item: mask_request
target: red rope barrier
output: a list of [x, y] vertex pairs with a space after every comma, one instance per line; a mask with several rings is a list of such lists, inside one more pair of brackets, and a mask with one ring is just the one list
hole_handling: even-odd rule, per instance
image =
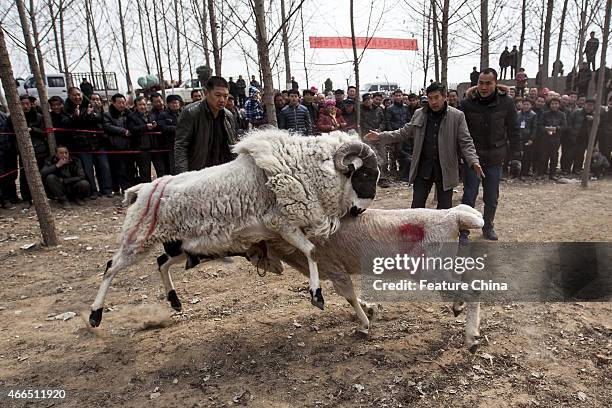
[[19, 168], [12, 170], [8, 172], [1, 174], [0, 175], [0, 179], [1, 179], [11, 174], [18, 172]]
[[[76, 129], [61, 128], [46, 128], [43, 133], [58, 132], [73, 132], [86, 133], [103, 134], [106, 132], [102, 130]], [[160, 135], [163, 133], [160, 131], [153, 131], [149, 132], [144, 132], [143, 135]], [[15, 132], [0, 132], [0, 135], [15, 135]]]

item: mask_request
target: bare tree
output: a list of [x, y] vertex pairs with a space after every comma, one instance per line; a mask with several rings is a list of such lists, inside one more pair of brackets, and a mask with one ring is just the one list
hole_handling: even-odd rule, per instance
[[108, 82], [106, 76], [106, 72], [103, 58], [100, 46], [98, 39], [97, 30], [93, 20], [92, 4], [91, 0], [85, 0], [86, 13], [89, 17], [87, 22], [90, 26], [91, 31], [94, 42], [99, 59], [100, 69], [101, 70], [106, 99], [109, 100], [108, 89]]
[[526, 5], [528, 0], [522, 0], [521, 11], [521, 32], [520, 36], [517, 63], [517, 69], [521, 67], [523, 58], [526, 28], [526, 13], [527, 9]]
[[554, 3], [553, 0], [548, 0], [547, 3], [546, 18], [544, 28], [544, 35], [542, 55], [542, 66], [541, 75], [542, 87], [547, 86], [547, 82], [549, 75], [549, 65], [551, 30], [552, 19]]
[[480, 66], [481, 70], [489, 67], [489, 28], [488, 5], [488, 0], [481, 0], [480, 4], [481, 34], [481, 39], [480, 62]]
[[159, 35], [157, 0], [153, 0], [153, 8], [154, 30], [155, 36], [156, 50], [154, 47], [154, 51], [158, 64], [158, 72], [159, 84], [163, 99], [165, 100], [166, 97], [165, 92], [165, 82], [163, 72], [163, 68], [161, 56], [161, 49]]
[[[16, 3], [20, 19], [29, 63], [32, 73], [35, 79], [40, 105], [43, 111], [43, 115], [45, 128], [49, 129], [53, 128], [50, 112], [45, 84], [42, 77], [41, 71], [36, 58], [34, 48], [30, 34], [30, 28], [28, 19], [26, 13], [25, 5], [23, 0], [16, 0]], [[50, 151], [54, 151], [56, 144], [54, 133], [50, 130], [47, 134], [47, 142]]]
[[44, 65], [44, 61], [42, 53], [42, 49], [39, 36], [39, 33], [36, 20], [36, 12], [35, 7], [34, 0], [30, 0], [29, 12], [33, 37], [39, 66], [41, 72], [41, 76], [45, 85], [47, 82]]
[[64, 10], [65, 12], [64, 4], [64, 0], [59, 0], [59, 23], [61, 44], [62, 56], [65, 78], [66, 83], [69, 87], [73, 85], [71, 80], [69, 67], [67, 58], [65, 38], [64, 31]]
[[216, 15], [215, 12], [214, 0], [208, 0], [208, 13], [210, 22], [211, 30], [211, 37], [213, 52], [213, 56], [215, 71], [216, 76], [221, 76], [221, 69], [222, 65], [220, 55], [220, 50], [218, 36]]
[[[166, 8], [164, 5], [164, 0], [160, 0], [161, 13], [161, 17], [163, 24], [166, 43], [166, 55], [168, 66], [168, 70], [171, 84], [173, 81], [172, 68], [172, 64], [169, 41], [170, 37], [168, 32], [166, 12]], [[165, 98], [165, 90], [161, 93], [164, 94], [164, 100]], [[180, 65], [179, 68], [180, 70]]]
[[304, 72], [305, 72], [306, 86], [307, 90], [309, 87], [309, 82], [308, 69], [306, 61], [306, 53], [305, 38], [304, 23], [303, 14], [303, 10], [300, 10], [301, 29], [302, 37], [303, 58]]
[[440, 80], [444, 86], [448, 86], [448, 57], [449, 53], [448, 50], [449, 16], [450, 0], [443, 0], [442, 13], [441, 35], [440, 48], [441, 69], [441, 73]]
[[291, 89], [291, 70], [290, 63], [289, 46], [289, 42], [287, 30], [287, 24], [285, 24], [286, 18], [285, 4], [285, 0], [281, 0], [280, 4], [281, 8], [282, 30], [282, 38], [284, 55], [285, 65], [285, 69], [286, 89]]
[[[23, 111], [19, 102], [15, 81], [4, 36], [4, 28], [0, 21], [0, 79], [5, 91], [12, 122], [16, 135], [17, 143], [28, 183], [32, 196], [41, 231], [42, 239], [43, 243], [48, 246], [53, 246], [57, 245], [57, 238], [54, 220], [46, 195], [37, 164], [34, 150], [28, 130], [27, 123]], [[21, 5], [23, 7], [22, 0], [17, 0]]]
[[264, 89], [263, 94], [263, 98], [267, 113], [268, 122], [273, 126], [277, 126], [277, 121], [273, 97], [274, 90], [273, 87], [273, 79], [269, 56], [269, 45], [267, 37], [266, 20], [265, 13], [266, 15], [264, 0], [252, 0], [256, 22], [256, 28], [257, 46]]
[[133, 95], [133, 87], [130, 75], [129, 65], [129, 61], [127, 49], [127, 45], [125, 25], [123, 14], [122, 0], [118, 0], [118, 5], [119, 19], [122, 38], [122, 47], [124, 56], [124, 60], [126, 72], [126, 78], [128, 93]]
[[60, 47], [59, 39], [57, 29], [56, 19], [54, 13], [53, 4], [53, 0], [47, 0], [47, 5], [49, 10], [49, 14], [51, 18], [52, 32], [53, 30], [55, 49], [58, 67], [58, 72], [62, 72], [63, 70]]
[[438, 50], [439, 52], [438, 43], [438, 32], [439, 34], [438, 20], [437, 7], [436, 0], [431, 0], [432, 24], [433, 49], [434, 57], [434, 78], [437, 83], [440, 79], [440, 64]]
[[147, 54], [147, 49], [144, 38], [144, 31], [142, 19], [142, 12], [141, 7], [140, 0], [136, 0], [137, 7], [137, 11], [139, 23], [140, 34], [142, 50], [143, 50], [144, 59], [146, 70], [148, 75], [150, 75], [151, 71]]
[[[175, 23], [176, 37], [176, 52], [178, 68], [178, 80], [179, 84], [182, 83], [182, 75], [181, 52], [180, 40], [179, 11], [179, 0], [173, 0], [174, 10]], [[187, 44], [187, 52], [189, 52], [189, 45]]]
[[561, 74], [555, 70], [560, 68], [558, 68], [558, 63], [561, 62], [561, 51], [563, 40], [564, 28], [568, 5], [568, 0], [564, 0], [561, 16], [559, 32], [558, 39], [556, 54], [555, 62], [553, 65], [553, 75]]
[[196, 19], [200, 33], [201, 37], [202, 47], [205, 59], [205, 65], [210, 67], [210, 58], [208, 46], [207, 18], [207, 5], [205, 1], [202, 1], [202, 9], [199, 8], [199, 4], [197, 0], [191, 0], [192, 9]]
[[[351, 37], [354, 61], [353, 62], [354, 71], [355, 79], [355, 85], [358, 91], [360, 89], [359, 64], [359, 60], [357, 52], [355, 31], [354, 22], [354, 1], [350, 0], [350, 17]], [[356, 121], [357, 125], [358, 133], [361, 133], [360, 124], [361, 109], [359, 101], [360, 101], [360, 97], [359, 92], [357, 92], [355, 103], [356, 117]]]
[[612, 0], [607, 0], [606, 2], [605, 15], [603, 27], [603, 31], [602, 48], [600, 56], [600, 68], [596, 94], [594, 115], [592, 127], [590, 132], [585, 163], [581, 177], [581, 184], [583, 187], [587, 187], [589, 178], [590, 168], [595, 141], [599, 126], [601, 112], [600, 105], [604, 90], [606, 63], [606, 57], [609, 41], [612, 6]]

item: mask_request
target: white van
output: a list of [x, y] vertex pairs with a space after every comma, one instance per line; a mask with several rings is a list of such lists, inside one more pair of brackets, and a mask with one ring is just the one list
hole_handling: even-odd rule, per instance
[[[67, 90], [65, 78], [63, 74], [46, 74], [47, 82], [47, 97], [50, 98], [53, 96], [60, 96], [64, 101], [67, 97]], [[20, 89], [20, 94], [25, 93], [32, 96], [39, 97], [34, 76], [30, 74], [25, 80], [22, 86], [24, 90]]]
[[397, 89], [399, 89], [399, 85], [397, 83], [389, 82], [377, 82], [373, 83], [366, 83], [360, 91], [360, 94], [369, 93], [380, 92], [384, 95], [387, 96], [393, 93]]

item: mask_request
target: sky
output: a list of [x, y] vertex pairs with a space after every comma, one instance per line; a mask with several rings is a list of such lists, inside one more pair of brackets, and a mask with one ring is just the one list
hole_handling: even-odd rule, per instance
[[[308, 36], [350, 36], [349, 0], [306, 0], [303, 7], [304, 31], [306, 38], [306, 64], [308, 68], [309, 86], [315, 85], [321, 89], [326, 78], [331, 78], [335, 88], [346, 88], [347, 83], [354, 84], [352, 49], [309, 49]], [[355, 24], [357, 36], [371, 35], [395, 38], [417, 38], [419, 48], [423, 49], [421, 16], [404, 1], [355, 0]], [[360, 65], [360, 82], [396, 82], [406, 91], [420, 89], [424, 80], [422, 53], [415, 51], [366, 50]], [[467, 81], [473, 66], [478, 66], [480, 58], [478, 47], [478, 0], [468, 0], [467, 5], [475, 10], [474, 16], [449, 25], [450, 55], [467, 54], [449, 60], [449, 85]], [[492, 18], [490, 22], [492, 38], [490, 64], [496, 68], [500, 53], [504, 47], [518, 44], [520, 29], [518, 2], [510, 2], [503, 8], [494, 7], [494, 1], [490, 1]], [[88, 61], [82, 55], [86, 46], [86, 32], [78, 11], [67, 17], [74, 28], [67, 30], [67, 43], [73, 72], [89, 72]], [[137, 78], [146, 74], [134, 2], [130, 1], [127, 9], [130, 71], [134, 84]], [[534, 77], [537, 70], [538, 27], [542, 15], [537, 2], [530, 2], [524, 66], [529, 76]], [[119, 29], [104, 31], [100, 33], [106, 69], [117, 73], [121, 90], [126, 88], [122, 55], [113, 40], [119, 36]], [[252, 61], [246, 69], [244, 51], [233, 41], [223, 49], [223, 75], [227, 77], [257, 73], [257, 67]], [[292, 73], [302, 88], [306, 87], [300, 18], [298, 13], [294, 17], [291, 29], [290, 57]], [[575, 40], [575, 13], [568, 13], [562, 57], [566, 68], [574, 61]], [[26, 55], [9, 41], [10, 58], [16, 74], [25, 77], [29, 72]], [[109, 0], [99, 11], [94, 10], [98, 27], [112, 27], [117, 10], [114, 3]], [[17, 38], [22, 38], [14, 4], [11, 0], [1, 0], [9, 5], [3, 18], [3, 25]], [[188, 35], [192, 40], [191, 56], [193, 68], [203, 62], [203, 54], [198, 46], [199, 32], [193, 26]], [[561, 2], [555, 8], [551, 46], [551, 67], [556, 49]], [[239, 33], [237, 38], [251, 56], [257, 58], [255, 44], [247, 34]], [[275, 88], [285, 83], [282, 53], [277, 67], [273, 71]], [[279, 0], [265, 3], [272, 6], [269, 28], [274, 31], [278, 26], [277, 12]], [[47, 60], [55, 63], [50, 34], [43, 46]], [[39, 1], [41, 9], [38, 15], [42, 26], [49, 13], [43, 6], [47, 3]], [[226, 39], [236, 31], [235, 24], [221, 22], [226, 30]], [[242, 20], [248, 20], [251, 14], [244, 7], [237, 10]], [[425, 80], [433, 79], [433, 66]], [[186, 67], [183, 71], [184, 80], [190, 74]], [[163, 31], [160, 31], [162, 44], [166, 41]], [[409, 3], [418, 8], [419, 1], [415, 0]], [[600, 39], [602, 33], [594, 26], [596, 30]], [[161, 63], [168, 68], [166, 58]], [[49, 72], [54, 72], [53, 67], [46, 67]], [[289, 5], [297, 0], [286, 0]], [[185, 61], [185, 50], [180, 53]], [[253, 28], [246, 24], [247, 29], [252, 32]], [[281, 46], [278, 40], [275, 51]], [[170, 38], [169, 44], [174, 44], [174, 39]], [[453, 0], [450, 5], [461, 3]], [[178, 77], [175, 69], [172, 77]], [[186, 8], [186, 15], [192, 12]], [[168, 71], [163, 76], [170, 77]]]

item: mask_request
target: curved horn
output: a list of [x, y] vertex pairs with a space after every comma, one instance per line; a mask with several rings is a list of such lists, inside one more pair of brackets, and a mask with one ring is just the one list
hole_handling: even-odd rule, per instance
[[363, 163], [363, 166], [374, 169], [377, 168], [377, 158], [372, 148], [363, 142], [355, 141], [345, 143], [340, 146], [334, 155], [334, 164], [336, 169], [341, 172], [345, 173], [349, 171], [355, 170], [353, 165], [353, 170], [345, 163], [345, 159], [349, 156], [355, 155], [361, 159]]

